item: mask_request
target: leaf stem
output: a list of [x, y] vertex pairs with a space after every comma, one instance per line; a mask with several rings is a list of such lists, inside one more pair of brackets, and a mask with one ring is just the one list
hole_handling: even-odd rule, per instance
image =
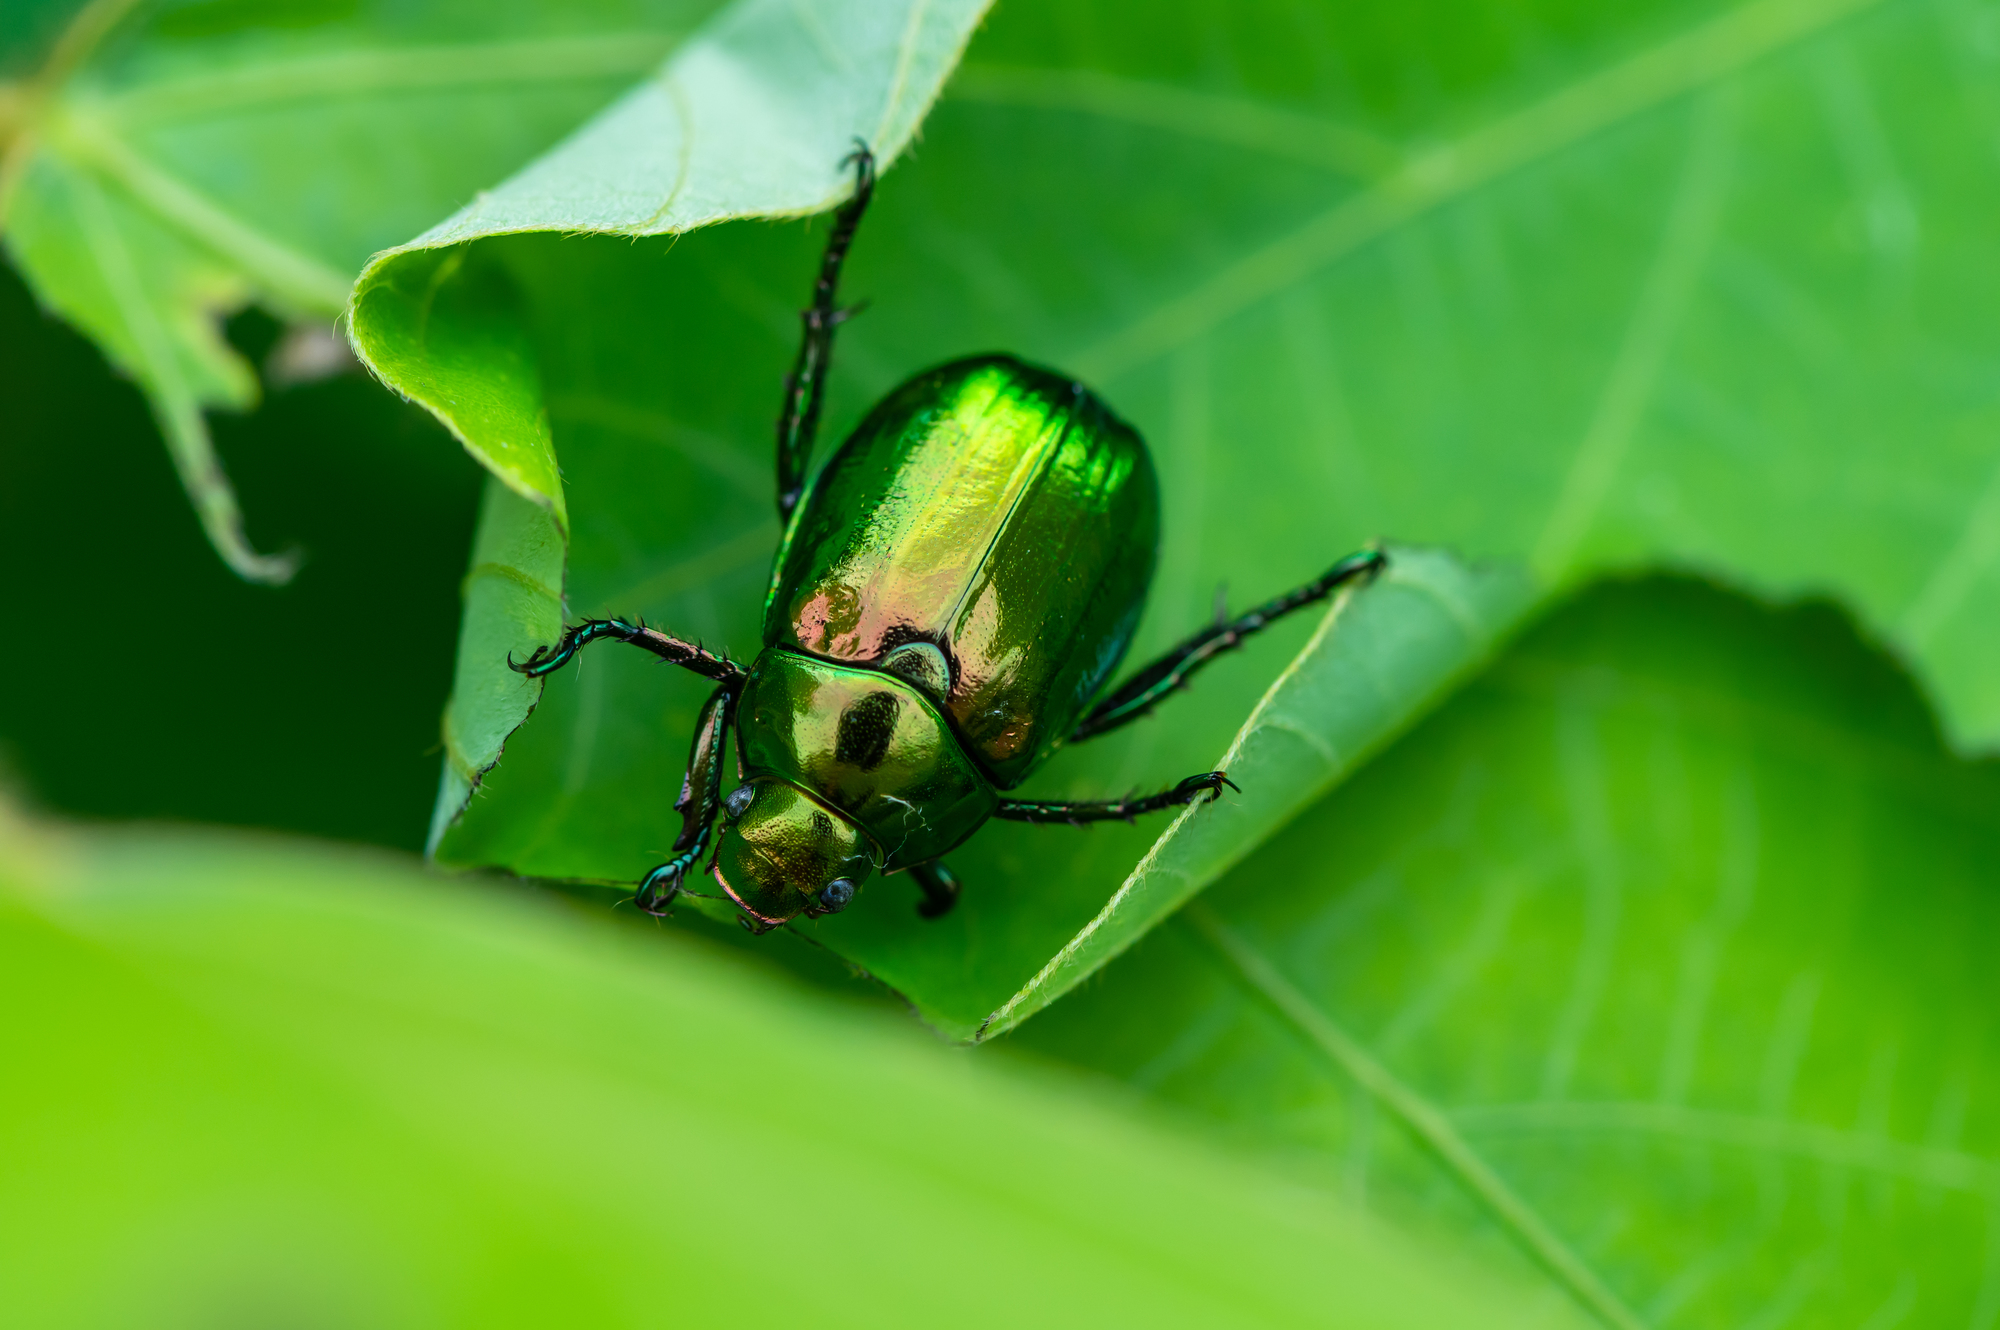
[[72, 19], [52, 45], [42, 65], [30, 79], [0, 84], [0, 224], [4, 224], [18, 178], [28, 158], [35, 129], [52, 97], [141, 0], [91, 0]]

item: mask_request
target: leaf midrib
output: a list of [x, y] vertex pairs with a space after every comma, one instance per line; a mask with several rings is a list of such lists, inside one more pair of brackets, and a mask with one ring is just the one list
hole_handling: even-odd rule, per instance
[[1556, 1279], [1582, 1307], [1616, 1330], [1642, 1330], [1642, 1322], [1552, 1228], [1471, 1146], [1446, 1114], [1398, 1078], [1285, 977], [1272, 962], [1199, 901], [1184, 908], [1180, 917], [1223, 967], [1339, 1071], [1401, 1122], [1540, 1266]]
[[[1077, 956], [1121, 915], [1128, 899], [1157, 874], [1181, 871], [1161, 863], [1166, 853], [1202, 806], [1189, 804], [1162, 831], [1099, 912], [1002, 1005], [983, 1020], [972, 1037], [976, 1042], [1007, 1032], [1057, 999], [1084, 976], [1070, 972]], [[1340, 755], [1322, 737], [1306, 735], [1276, 708], [1304, 664], [1318, 655], [1343, 617], [1358, 587], [1351, 585], [1336, 596], [1309, 640], [1265, 689], [1217, 765], [1225, 771], [1237, 764], [1248, 741], [1269, 728], [1297, 734], [1322, 756], [1330, 781], [1340, 775]], [[1411, 571], [1401, 560], [1392, 559], [1383, 580], [1419, 593], [1437, 606], [1465, 637], [1468, 662], [1483, 659], [1506, 627], [1484, 625], [1472, 608], [1435, 579]], [[1276, 829], [1274, 825], [1256, 840], [1241, 842], [1228, 856], [1206, 866], [1206, 876], [1193, 890], [1197, 891], [1245, 858]], [[1113, 938], [1091, 968], [1095, 970], [1125, 952], [1143, 933]]]
[[65, 113], [52, 117], [47, 127], [47, 146], [79, 167], [94, 169], [120, 185], [158, 219], [232, 262], [274, 295], [329, 319], [344, 308], [353, 277], [280, 241], [142, 155], [105, 120], [84, 113]]
[[116, 181], [162, 219], [191, 238], [239, 261], [265, 288], [319, 315], [337, 314], [346, 304], [352, 276], [275, 238], [150, 159], [133, 143], [136, 135], [168, 123], [228, 111], [264, 111], [284, 103], [353, 97], [358, 90], [414, 92], [487, 85], [504, 88], [643, 73], [655, 67], [675, 42], [673, 34], [623, 33], [600, 37], [441, 46], [398, 51], [378, 50], [278, 61], [205, 77], [167, 80], [108, 95], [95, 92], [68, 95], [47, 126], [49, 146], [91, 165]]

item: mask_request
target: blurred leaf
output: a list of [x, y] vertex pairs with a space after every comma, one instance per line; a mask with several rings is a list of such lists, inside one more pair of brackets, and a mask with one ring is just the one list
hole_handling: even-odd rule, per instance
[[218, 316], [255, 300], [294, 318], [333, 319], [344, 307], [351, 281], [369, 254], [423, 228], [546, 147], [657, 64], [675, 38], [700, 22], [716, 0], [590, 0], [553, 7], [521, 0], [458, 0], [185, 4], [98, 0], [76, 16], [37, 77], [15, 88], [0, 120], [0, 218], [9, 252], [44, 302], [85, 331], [147, 392], [177, 468], [216, 549], [245, 578], [285, 581], [294, 560], [257, 554], [244, 538], [240, 510], [208, 436], [203, 410], [252, 404], [257, 380], [220, 337]]
[[[182, 495], [139, 391], [117, 378], [85, 338], [39, 311], [16, 273], [0, 268], [0, 400], [8, 405], [0, 439], [0, 565], [23, 573], [0, 677], [0, 787], [31, 789], [35, 800], [86, 817], [194, 819], [283, 829], [420, 851], [437, 782], [438, 711], [451, 685], [460, 598], [484, 474], [427, 415], [354, 372], [271, 392], [257, 412], [214, 420], [217, 442], [252, 513], [251, 531], [295, 535], [308, 553], [304, 574], [280, 596], [237, 577], [216, 558]], [[231, 322], [232, 343], [256, 360], [284, 330], [274, 319], [251, 313]], [[121, 644], [49, 636], [30, 627], [85, 612]]]
[[[0, 75], [15, 78], [32, 74], [69, 20], [83, 7], [79, 0], [16, 0], [0, 10]], [[0, 104], [6, 100], [0, 93]]]
[[1825, 607], [1770, 611], [1692, 583], [1654, 581], [1594, 591], [1532, 632], [1439, 713], [1211, 888], [1200, 904], [1011, 1042], [1112, 1073], [1329, 1190], [1482, 1251], [1516, 1246], [1623, 1325], [1980, 1325], [2000, 1307], [1991, 1218], [2000, 1197], [2000, 1060], [1993, 1034], [2000, 764], [1954, 759], [1910, 684]]
[[1328, 1325], [1390, 1326], [1565, 1323], [1564, 1308], [1112, 1108], [1050, 1076], [978, 1066], [893, 1023], [758, 976], [694, 945], [576, 916], [551, 902], [436, 884], [398, 861], [300, 844], [159, 831], [66, 831], [26, 825], [9, 812], [0, 828], [0, 953], [10, 1091], [0, 1102], [0, 1304], [10, 1325], [58, 1326], [825, 1325]]
[[[1960, 743], [1986, 743], [2000, 725], [1998, 552], [2000, 327], [1987, 221], [2000, 213], [1998, 19], [1990, 8], [1914, 1], [1481, 8], [1445, 0], [1414, 8], [1022, 3], [999, 10], [927, 126], [921, 153], [887, 179], [857, 245], [845, 291], [871, 308], [841, 334], [826, 441], [909, 373], [954, 355], [1001, 348], [1084, 375], [1149, 437], [1167, 505], [1159, 576], [1132, 660], [1156, 654], [1212, 615], [1219, 582], [1238, 605], [1297, 584], [1372, 537], [1456, 550], [1423, 566], [1482, 588], [1456, 630], [1424, 596], [1371, 587], [1346, 607], [1371, 629], [1285, 624], [1214, 667], [1148, 723], [1064, 753], [1029, 785], [1050, 798], [1160, 787], [1229, 756], [1255, 776], [1240, 797], [1163, 827], [988, 828], [953, 860], [968, 889], [955, 916], [920, 927], [898, 878], [869, 884], [859, 907], [807, 930], [901, 990], [942, 1030], [1001, 1028], [1067, 987], [1284, 823], [1539, 608], [1579, 582], [1634, 565], [1695, 566], [1771, 594], [1832, 593], [1911, 659]], [[521, 237], [481, 243], [467, 260], [505, 273], [531, 335], [573, 525], [566, 587], [571, 615], [638, 614], [752, 656], [770, 549], [770, 429], [820, 240], [816, 228], [730, 228], [683, 237], [669, 263], [644, 243]], [[628, 884], [665, 856], [699, 683], [607, 650], [561, 676], [437, 851], [442, 861]], [[1279, 757], [1302, 734], [1330, 750]]]

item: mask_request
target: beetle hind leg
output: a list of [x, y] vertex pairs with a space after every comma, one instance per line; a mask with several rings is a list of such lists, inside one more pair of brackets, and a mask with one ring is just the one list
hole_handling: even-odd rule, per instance
[[1107, 800], [1061, 801], [1028, 801], [1002, 800], [993, 816], [1000, 819], [1035, 823], [1046, 822], [1065, 822], [1077, 825], [1101, 821], [1132, 821], [1141, 815], [1202, 801], [1212, 802], [1220, 798], [1222, 788], [1239, 789], [1222, 771], [1212, 771], [1191, 776], [1180, 781], [1173, 789], [1149, 796]]

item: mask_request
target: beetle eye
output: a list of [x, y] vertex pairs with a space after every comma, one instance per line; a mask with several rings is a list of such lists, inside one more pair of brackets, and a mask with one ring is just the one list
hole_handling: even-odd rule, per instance
[[746, 782], [729, 793], [724, 800], [724, 807], [730, 818], [740, 818], [747, 809], [754, 798], [755, 790], [752, 784]]
[[836, 913], [845, 908], [853, 898], [856, 888], [854, 883], [849, 879], [841, 878], [828, 883], [819, 895], [819, 902], [828, 913]]

